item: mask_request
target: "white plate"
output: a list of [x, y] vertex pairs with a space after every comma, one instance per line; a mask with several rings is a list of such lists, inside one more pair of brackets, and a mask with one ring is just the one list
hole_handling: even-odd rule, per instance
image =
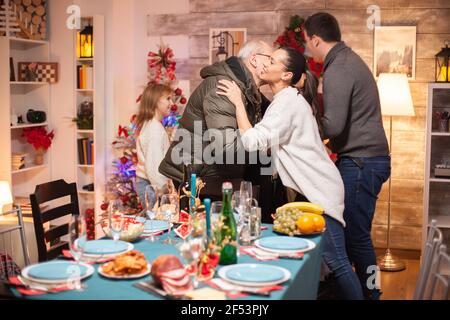
[[[70, 278], [61, 280], [62, 279], [57, 279], [53, 280], [49, 279], [40, 279], [34, 278], [29, 275], [29, 270], [34, 267], [40, 264], [37, 264], [31, 265], [22, 270], [22, 271], [21, 275], [26, 279], [36, 283], [49, 284], [60, 284], [65, 283], [68, 281], [73, 281], [82, 280], [87, 278], [91, 276], [94, 272], [94, 268], [90, 265], [83, 263], [79, 263], [85, 267], [86, 267], [87, 271], [85, 275], [81, 276], [71, 275]], [[54, 261], [54, 263], [67, 263], [67, 261]]]
[[261, 266], [265, 266], [266, 267], [270, 265], [252, 264], [237, 264], [223, 267], [218, 271], [218, 275], [227, 282], [243, 286], [252, 287], [267, 287], [277, 285], [283, 283], [291, 279], [291, 274], [287, 269], [280, 267], [271, 265], [269, 266], [279, 270], [284, 274], [283, 278], [275, 281], [265, 282], [249, 282], [231, 279], [227, 276], [227, 272], [231, 269], [244, 267], [257, 268]]
[[259, 244], [259, 239], [254, 242], [255, 246], [265, 251], [269, 252], [285, 254], [293, 254], [301, 252], [304, 253], [313, 250], [316, 246], [315, 242], [312, 241], [308, 239], [302, 239], [304, 240], [308, 243], [308, 247], [303, 249], [297, 250], [290, 250], [272, 249], [264, 247]]
[[135, 279], [143, 277], [148, 275], [151, 271], [151, 266], [149, 263], [147, 269], [144, 273], [138, 274], [134, 274], [121, 276], [113, 275], [108, 274], [103, 272], [103, 265], [99, 266], [98, 269], [98, 273], [103, 276], [107, 278], [116, 279]]
[[[134, 245], [130, 243], [127, 243], [128, 246], [126, 250], [121, 252], [105, 254], [89, 254], [83, 253], [81, 258], [83, 261], [83, 257], [87, 258], [91, 258], [91, 259], [87, 259], [88, 262], [92, 261], [92, 259], [96, 260], [96, 259], [100, 259], [100, 260], [112, 258], [116, 256], [130, 251], [134, 249]], [[75, 240], [75, 245], [78, 246], [78, 240], [79, 239]]]

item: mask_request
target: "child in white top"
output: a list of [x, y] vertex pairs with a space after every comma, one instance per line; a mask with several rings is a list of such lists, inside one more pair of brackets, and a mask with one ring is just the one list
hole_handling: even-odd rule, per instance
[[143, 207], [145, 207], [144, 193], [147, 185], [151, 185], [160, 190], [167, 187], [168, 179], [158, 172], [158, 168], [166, 153], [170, 145], [168, 135], [162, 124], [163, 118], [170, 114], [170, 109], [173, 104], [172, 97], [172, 89], [168, 86], [160, 84], [151, 84], [145, 89], [141, 99], [138, 116], [136, 122], [139, 133], [137, 141], [137, 147], [138, 163], [136, 171], [137, 178], [136, 187], [139, 198]]

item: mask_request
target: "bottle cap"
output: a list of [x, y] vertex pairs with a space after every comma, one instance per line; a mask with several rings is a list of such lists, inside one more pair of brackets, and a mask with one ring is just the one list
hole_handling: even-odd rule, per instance
[[225, 190], [233, 190], [233, 186], [231, 182], [224, 182], [222, 186], [222, 189]]

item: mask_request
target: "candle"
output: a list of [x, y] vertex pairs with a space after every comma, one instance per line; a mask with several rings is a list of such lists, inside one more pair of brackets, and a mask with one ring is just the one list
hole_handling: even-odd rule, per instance
[[446, 66], [442, 66], [440, 70], [440, 72], [438, 80], [439, 81], [445, 82], [450, 80], [450, 67], [448, 71]]
[[206, 234], [208, 241], [211, 237], [211, 216], [210, 212], [211, 204], [211, 199], [208, 198], [204, 200], [204, 201], [206, 216]]
[[196, 190], [196, 175], [194, 172], [191, 176], [191, 198], [190, 205], [191, 211], [194, 206], [195, 206]]

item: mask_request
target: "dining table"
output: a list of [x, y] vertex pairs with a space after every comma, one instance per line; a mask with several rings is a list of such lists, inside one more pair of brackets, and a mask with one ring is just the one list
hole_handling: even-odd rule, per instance
[[[287, 269], [292, 277], [286, 282], [282, 284], [282, 289], [271, 292], [270, 296], [264, 296], [249, 294], [232, 300], [316, 300], [320, 281], [322, 245], [322, 234], [303, 236], [316, 244], [315, 248], [305, 253], [302, 259], [288, 259], [282, 258], [277, 260], [261, 261], [240, 252], [238, 258], [238, 264], [263, 264], [277, 266]], [[99, 265], [94, 265], [95, 271], [91, 276], [82, 282], [84, 288], [80, 290], [75, 290], [31, 296], [22, 296], [15, 288], [11, 289], [16, 298], [38, 300], [158, 300], [164, 298], [158, 295], [144, 291], [136, 287], [136, 283], [152, 280], [151, 274], [139, 279], [117, 280], [106, 278], [99, 274], [98, 269]], [[183, 261], [176, 246], [163, 243], [169, 234], [165, 233], [152, 242], [142, 238], [133, 243], [134, 249], [143, 253], [150, 264], [160, 255], [176, 255]], [[267, 228], [261, 232], [261, 238], [281, 235], [273, 232], [272, 225], [263, 225]], [[171, 232], [171, 237], [177, 240], [182, 241]], [[221, 267], [218, 266], [215, 274], [216, 278]], [[200, 282], [200, 287], [207, 286], [207, 284]]]

